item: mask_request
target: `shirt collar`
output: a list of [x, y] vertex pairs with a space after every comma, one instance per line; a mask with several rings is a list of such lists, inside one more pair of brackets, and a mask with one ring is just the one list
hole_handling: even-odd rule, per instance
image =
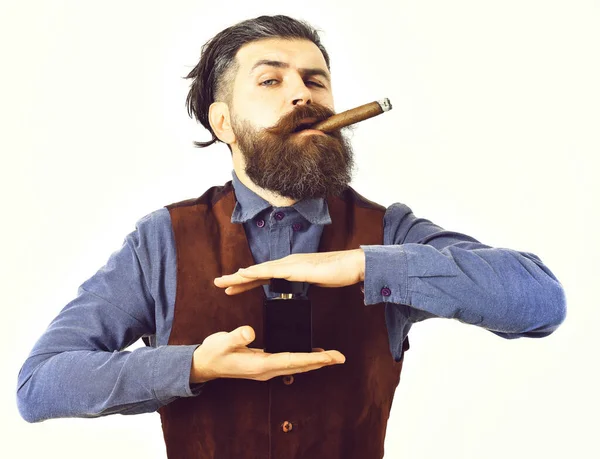
[[[236, 202], [231, 219], [231, 223], [243, 223], [253, 218], [258, 214], [271, 206], [271, 204], [244, 185], [239, 179], [233, 169], [232, 174], [232, 183], [236, 198]], [[322, 198], [315, 198], [313, 199], [305, 199], [295, 203], [292, 207], [312, 224], [316, 224], [320, 225], [331, 224], [331, 220], [326, 201]]]

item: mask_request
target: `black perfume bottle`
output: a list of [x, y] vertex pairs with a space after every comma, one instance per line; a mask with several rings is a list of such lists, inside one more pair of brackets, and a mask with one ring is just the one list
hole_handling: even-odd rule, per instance
[[302, 282], [291, 282], [284, 279], [271, 279], [270, 288], [272, 292], [280, 294], [278, 298], [269, 298], [264, 300], [264, 338], [265, 352], [269, 353], [288, 352], [312, 352], [312, 313], [310, 300], [302, 295]]

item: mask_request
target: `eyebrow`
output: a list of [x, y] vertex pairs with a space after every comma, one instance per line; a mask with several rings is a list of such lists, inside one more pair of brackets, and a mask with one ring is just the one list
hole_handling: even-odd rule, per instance
[[[315, 75], [324, 77], [330, 83], [330, 78], [329, 73], [324, 70], [320, 68], [300, 68], [299, 71], [303, 77], [309, 77]], [[282, 68], [286, 69], [290, 67], [289, 64], [281, 61], [269, 60], [258, 60], [252, 67], [250, 71], [251, 74], [257, 67], [264, 65], [278, 68]]]

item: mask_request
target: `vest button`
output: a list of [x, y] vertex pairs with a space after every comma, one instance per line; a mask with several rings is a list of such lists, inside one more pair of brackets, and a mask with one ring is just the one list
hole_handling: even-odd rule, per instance
[[291, 431], [293, 427], [292, 423], [288, 421], [285, 421], [282, 425], [282, 429], [284, 433], [287, 433]]
[[287, 375], [283, 377], [283, 382], [285, 385], [289, 385], [293, 384], [294, 380], [294, 377], [291, 375]]
[[265, 226], [265, 221], [263, 219], [259, 219], [256, 223], [257, 227], [261, 228]]

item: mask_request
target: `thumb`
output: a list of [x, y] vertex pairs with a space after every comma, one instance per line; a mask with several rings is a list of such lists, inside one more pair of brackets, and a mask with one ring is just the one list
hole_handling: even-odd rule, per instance
[[255, 340], [255, 332], [251, 326], [241, 326], [231, 332], [230, 335], [231, 339], [230, 344], [233, 347], [245, 346], [249, 344]]

